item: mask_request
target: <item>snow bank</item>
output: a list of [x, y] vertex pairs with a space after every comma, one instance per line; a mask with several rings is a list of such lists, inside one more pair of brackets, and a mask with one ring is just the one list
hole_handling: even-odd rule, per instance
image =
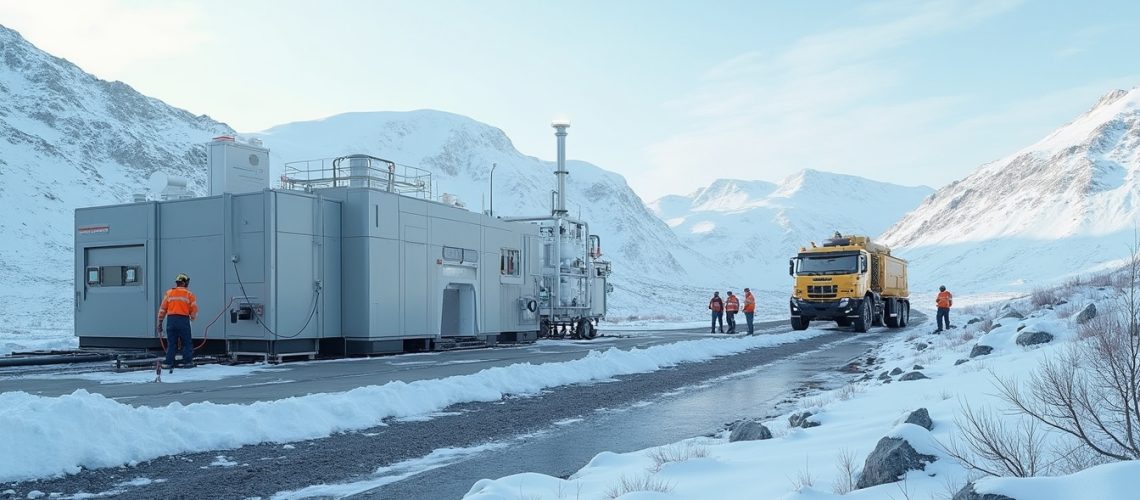
[[686, 362], [702, 361], [759, 347], [779, 345], [824, 334], [821, 330], [750, 337], [704, 339], [626, 350], [592, 351], [583, 358], [565, 362], [541, 364], [522, 363], [486, 369], [473, 374], [407, 383], [399, 381], [356, 389], [342, 393], [318, 394], [243, 405], [191, 404], [174, 403], [162, 408], [134, 407], [82, 390], [60, 397], [43, 397], [21, 392], [0, 393], [0, 443], [4, 443], [5, 453], [0, 453], [0, 482], [79, 472], [80, 468], [109, 467], [173, 454], [233, 448], [263, 442], [284, 442], [318, 438], [335, 433], [383, 425], [383, 419], [427, 415], [460, 402], [496, 401], [509, 394], [534, 394], [549, 387], [608, 379], [616, 376], [649, 372]]

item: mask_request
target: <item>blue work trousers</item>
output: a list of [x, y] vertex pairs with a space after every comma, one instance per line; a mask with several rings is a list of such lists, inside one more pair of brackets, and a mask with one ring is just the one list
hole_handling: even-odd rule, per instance
[[717, 325], [719, 321], [720, 324], [720, 329], [722, 333], [724, 329], [723, 316], [722, 318], [723, 313], [720, 311], [712, 311], [711, 314], [712, 320], [712, 324], [711, 333], [716, 333]]
[[181, 343], [182, 361], [183, 364], [188, 364], [192, 362], [193, 350], [190, 319], [188, 316], [174, 315], [168, 315], [166, 318], [166, 331], [167, 341], [166, 358], [165, 363], [173, 366], [179, 342]]

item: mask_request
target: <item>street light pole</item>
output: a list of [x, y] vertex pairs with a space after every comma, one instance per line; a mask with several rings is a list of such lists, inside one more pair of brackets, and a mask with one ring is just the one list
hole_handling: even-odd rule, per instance
[[493, 174], [497, 166], [497, 163], [494, 163], [490, 172], [490, 178], [489, 182], [490, 186], [490, 216], [494, 217], [493, 206]]

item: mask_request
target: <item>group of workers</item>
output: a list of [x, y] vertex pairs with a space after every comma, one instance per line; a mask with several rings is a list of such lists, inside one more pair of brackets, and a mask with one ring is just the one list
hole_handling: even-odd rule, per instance
[[[756, 300], [749, 288], [744, 288], [744, 297], [743, 310], [739, 299], [731, 290], [727, 292], [727, 297], [723, 299], [719, 296], [719, 292], [715, 292], [708, 306], [711, 313], [712, 322], [711, 333], [717, 333], [718, 324], [719, 322], [719, 333], [736, 334], [736, 325], [735, 316], [739, 311], [744, 313], [747, 326], [747, 335], [754, 335], [754, 326], [753, 322], [756, 306]], [[726, 315], [728, 330], [724, 329]]]

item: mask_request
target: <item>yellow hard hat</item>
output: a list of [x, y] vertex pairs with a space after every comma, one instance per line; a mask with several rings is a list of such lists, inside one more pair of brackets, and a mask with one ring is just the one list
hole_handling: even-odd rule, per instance
[[175, 277], [175, 282], [184, 282], [189, 283], [190, 279], [188, 275], [184, 273], [180, 273]]

